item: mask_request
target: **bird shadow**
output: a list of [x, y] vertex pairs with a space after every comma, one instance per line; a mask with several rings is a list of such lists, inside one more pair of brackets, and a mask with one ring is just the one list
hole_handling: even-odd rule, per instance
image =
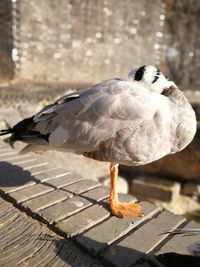
[[[31, 168], [29, 172], [29, 170], [25, 170], [20, 166], [16, 164], [12, 164], [6, 161], [0, 161], [0, 192], [3, 197], [6, 193], [6, 195], [13, 192], [33, 185], [40, 184], [45, 185], [52, 188], [54, 190], [65, 191], [68, 196], [68, 198], [72, 198], [73, 196], [77, 196], [77, 195], [86, 200], [91, 202], [93, 204], [97, 204], [95, 203], [99, 202], [91, 197], [87, 196], [84, 195], [85, 191], [80, 193], [76, 193], [72, 191], [71, 191], [66, 188], [67, 184], [66, 185], [62, 187], [58, 187], [52, 184], [50, 180], [57, 179], [57, 178], [52, 176], [52, 179], [42, 180], [36, 177], [38, 177], [47, 170], [39, 172], [40, 173], [35, 174], [35, 175], [31, 173]], [[107, 201], [102, 199], [101, 204], [105, 209], [109, 210], [108, 204]], [[12, 198], [11, 194], [9, 197]]]
[[44, 180], [42, 181], [41, 179], [37, 178], [43, 171], [39, 172], [34, 176], [35, 175], [31, 173], [31, 168], [29, 172], [29, 170], [25, 170], [20, 166], [19, 165], [10, 163], [6, 161], [0, 161], [0, 190], [4, 192], [5, 193], [19, 189], [27, 186], [36, 184], [40, 183], [51, 186], [51, 187], [56, 188], [56, 187]]

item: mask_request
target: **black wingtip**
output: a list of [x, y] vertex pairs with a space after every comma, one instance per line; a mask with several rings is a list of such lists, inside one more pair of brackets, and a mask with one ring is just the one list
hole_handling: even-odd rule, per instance
[[1, 136], [13, 133], [13, 129], [6, 129], [4, 130], [0, 130], [0, 136]]

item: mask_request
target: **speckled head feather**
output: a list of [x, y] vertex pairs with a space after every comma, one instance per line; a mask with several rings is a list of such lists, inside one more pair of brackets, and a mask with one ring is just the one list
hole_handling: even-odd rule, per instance
[[128, 80], [130, 80], [134, 82], [139, 84], [145, 88], [151, 91], [161, 94], [163, 91], [163, 89], [168, 88], [171, 86], [175, 86], [175, 84], [171, 81], [169, 81], [157, 67], [150, 65], [144, 65], [136, 69], [134, 69], [129, 72], [128, 76]]

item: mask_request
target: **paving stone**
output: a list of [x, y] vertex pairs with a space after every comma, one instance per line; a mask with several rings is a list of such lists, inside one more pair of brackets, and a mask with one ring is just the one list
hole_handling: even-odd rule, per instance
[[147, 202], [143, 202], [141, 203], [142, 209], [143, 214], [144, 212], [144, 217], [126, 218], [121, 219], [114, 216], [90, 230], [82, 235], [78, 236], [76, 240], [80, 244], [86, 249], [95, 254], [99, 253], [101, 251], [107, 247], [109, 245], [126, 234], [137, 226], [143, 222], [147, 220], [160, 211], [160, 208], [159, 208], [154, 205]]
[[9, 156], [10, 155], [14, 155], [19, 153], [15, 150], [6, 148], [7, 149], [0, 150], [0, 157], [4, 157], [5, 156], [6, 158], [7, 154]]
[[23, 171], [11, 172], [6, 173], [8, 174], [1, 174], [0, 172], [0, 190], [4, 192], [5, 193], [9, 193], [31, 185], [35, 184], [36, 182], [35, 178], [31, 176], [29, 171], [25, 171], [21, 170]]
[[120, 202], [130, 203], [133, 202], [137, 202], [137, 198], [136, 197], [129, 194], [126, 194], [118, 193], [118, 198]]
[[29, 171], [30, 171], [31, 175], [36, 176], [36, 175], [44, 172], [51, 171], [57, 169], [59, 169], [55, 167], [50, 164], [45, 164], [47, 165], [42, 166], [44, 165], [40, 166], [36, 166], [32, 167]]
[[22, 202], [27, 200], [38, 196], [54, 190], [54, 188], [50, 186], [43, 184], [35, 184], [35, 185], [27, 187], [17, 191], [9, 193], [10, 198], [11, 197], [18, 203]]
[[49, 180], [53, 178], [58, 178], [67, 174], [69, 173], [66, 170], [59, 168], [51, 170], [48, 170], [44, 172], [36, 174], [33, 176], [30, 175], [32, 174], [28, 171], [21, 170], [23, 171], [10, 172], [5, 175], [0, 173], [0, 188], [4, 193], [8, 193], [13, 192], [32, 185], [39, 181], [42, 182]]
[[96, 204], [88, 208], [83, 210], [83, 211], [76, 214], [56, 224], [56, 228], [57, 228], [64, 233], [67, 237], [71, 237], [76, 235], [80, 233], [97, 224], [110, 216], [110, 211], [101, 205]]
[[10, 159], [6, 159], [6, 161], [12, 164], [18, 164], [26, 162], [31, 161], [33, 160], [33, 156], [29, 155], [18, 155], [15, 157]]
[[45, 181], [55, 178], [57, 178], [67, 175], [69, 172], [64, 169], [60, 168], [58, 168], [51, 170], [47, 170], [46, 172], [38, 173], [40, 174], [35, 174], [34, 177], [38, 180], [42, 182]]
[[78, 181], [83, 180], [83, 177], [80, 176], [76, 174], [70, 174], [70, 173], [66, 175], [59, 178], [53, 179], [51, 179], [48, 183], [56, 187], [56, 188], [60, 188], [70, 184], [74, 183]]
[[91, 205], [92, 205], [92, 203], [84, 198], [78, 197], [80, 196], [75, 196], [75, 197], [63, 201], [47, 208], [39, 211], [38, 214], [51, 224], [54, 222], [57, 222], [79, 211]]
[[158, 177], [146, 176], [140, 176], [132, 180], [131, 187], [131, 194], [136, 196], [141, 199], [141, 198], [150, 199], [158, 199], [164, 201], [170, 201], [179, 195], [180, 191], [180, 184], [176, 182], [174, 182], [164, 179]]
[[0, 156], [2, 153], [9, 152], [18, 152], [12, 148], [8, 145], [3, 145], [1, 146], [0, 144]]
[[31, 159], [31, 160], [20, 163], [15, 165], [5, 161], [1, 161], [0, 164], [0, 173], [2, 174], [6, 174], [8, 172], [14, 172], [18, 171], [27, 170], [33, 169], [37, 167], [38, 168], [42, 168], [46, 166], [48, 164], [45, 162], [41, 162], [37, 160]]
[[[3, 147], [0, 147], [0, 156], [2, 153], [9, 152], [13, 151], [13, 149], [11, 147], [7, 146]], [[16, 151], [15, 150], [15, 152], [16, 152]]]
[[96, 181], [91, 180], [87, 179], [85, 179], [80, 181], [79, 181], [68, 186], [62, 188], [62, 190], [66, 190], [74, 194], [79, 194], [83, 192], [91, 189], [99, 185], [100, 184]]
[[19, 156], [20, 155], [16, 152], [8, 152], [10, 153], [7, 153], [3, 154], [5, 153], [0, 154], [0, 160], [5, 160], [3, 161], [8, 160]]
[[[73, 196], [67, 189], [69, 188], [67, 187], [62, 188], [62, 189], [42, 195], [38, 197], [22, 203], [23, 206], [28, 208], [34, 212], [44, 209], [55, 204]], [[77, 193], [79, 191], [80, 193], [93, 187], [97, 185], [97, 183], [91, 180], [89, 184], [87, 180], [86, 179], [86, 183], [80, 183], [74, 187], [70, 187], [71, 190], [76, 190]], [[52, 180], [50, 180], [49, 185], [51, 185], [55, 186], [56, 182], [56, 180], [60, 180], [61, 178], [66, 179], [70, 183], [72, 180], [73, 175], [69, 175], [69, 181], [68, 179], [68, 175], [63, 177], [55, 179], [52, 184]], [[75, 176], [75, 179], [81, 179], [80, 176]], [[103, 195], [103, 190], [102, 193], [98, 195]], [[88, 193], [89, 194], [90, 190]]]
[[[191, 255], [188, 249], [189, 246], [196, 242], [199, 242], [200, 240], [200, 232], [197, 234], [198, 233], [192, 234], [193, 233], [180, 234], [172, 235], [172, 237], [167, 243], [162, 246], [160, 250], [156, 252], [156, 255], [173, 252], [176, 253], [187, 255]], [[200, 224], [193, 221], [191, 221], [182, 229], [198, 229], [200, 230]]]
[[9, 172], [13, 172], [22, 171], [22, 168], [19, 166], [11, 164], [10, 163], [5, 161], [1, 161], [0, 164], [0, 174], [5, 174]]
[[72, 194], [68, 192], [60, 190], [55, 190], [55, 191], [44, 194], [37, 197], [29, 200], [22, 203], [23, 206], [30, 209], [31, 211], [36, 212], [42, 209], [46, 208], [64, 200], [68, 198], [68, 197], [72, 197]]
[[108, 197], [109, 195], [109, 191], [110, 191], [108, 187], [104, 186], [99, 186], [95, 188], [94, 189], [81, 194], [80, 196], [82, 196], [86, 198], [92, 202], [94, 202], [102, 200]]
[[33, 160], [30, 160], [26, 162], [19, 163], [18, 166], [19, 166], [25, 170], [29, 170], [35, 167], [41, 167], [46, 165], [49, 163], [39, 160], [35, 159], [31, 159]]
[[147, 254], [150, 252], [164, 240], [169, 234], [163, 233], [168, 229], [172, 229], [176, 228], [185, 221], [185, 218], [181, 216], [175, 215], [167, 211], [164, 211], [158, 216], [142, 226], [119, 242], [110, 247], [100, 255], [107, 261], [115, 266], [125, 267], [132, 266], [139, 260], [143, 258]]

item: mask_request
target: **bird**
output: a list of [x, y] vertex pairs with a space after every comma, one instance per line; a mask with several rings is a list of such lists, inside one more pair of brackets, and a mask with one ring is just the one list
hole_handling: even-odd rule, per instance
[[140, 203], [123, 203], [118, 201], [117, 185], [118, 165], [121, 164], [128, 166], [138, 166], [147, 164], [157, 160], [167, 155], [178, 152], [185, 148], [192, 140], [195, 134], [197, 125], [195, 113], [187, 99], [174, 82], [169, 80], [157, 67], [150, 65], [145, 65], [132, 69], [124, 78], [115, 78], [103, 81], [91, 87], [80, 89], [72, 93], [65, 95], [47, 106], [33, 116], [25, 119], [16, 124], [13, 128], [0, 131], [0, 135], [11, 134], [9, 141], [11, 145], [16, 141], [21, 141], [28, 144], [21, 152], [37, 151], [53, 149], [68, 152], [72, 152], [96, 160], [110, 163], [110, 178], [111, 182], [110, 189], [109, 204], [111, 213], [119, 218], [124, 217], [138, 217], [143, 216]]

